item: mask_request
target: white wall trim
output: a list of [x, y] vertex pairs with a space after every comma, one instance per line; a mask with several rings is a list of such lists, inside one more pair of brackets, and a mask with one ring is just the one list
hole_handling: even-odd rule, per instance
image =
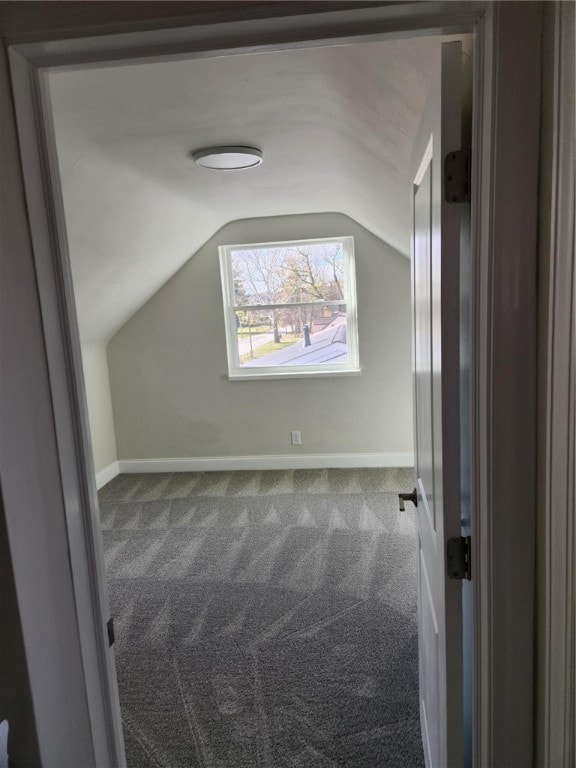
[[[106, 623], [110, 615], [102, 544], [98, 527], [98, 510], [80, 345], [67, 244], [63, 203], [57, 171], [57, 157], [47, 94], [45, 72], [34, 67], [11, 48], [9, 57], [21, 161], [36, 275], [50, 385], [63, 506], [63, 521], [67, 532], [71, 582], [74, 591], [77, 625], [68, 631], [77, 633], [85, 687], [78, 692], [86, 696], [90, 730], [82, 734], [84, 752], [75, 754], [75, 764], [126, 766], [113, 647], [109, 644]], [[73, 765], [66, 757], [66, 745], [53, 736], [54, 723], [58, 722], [58, 715], [52, 711], [46, 714], [43, 722], [37, 717], [40, 750], [43, 765]]]
[[106, 484], [116, 477], [120, 472], [119, 461], [115, 461], [96, 473], [96, 488], [99, 490]]
[[352, 454], [311, 454], [202, 457], [118, 460], [119, 473], [148, 473], [210, 471], [263, 470], [338, 468], [373, 468], [396, 467], [413, 467], [414, 453], [356, 453]]

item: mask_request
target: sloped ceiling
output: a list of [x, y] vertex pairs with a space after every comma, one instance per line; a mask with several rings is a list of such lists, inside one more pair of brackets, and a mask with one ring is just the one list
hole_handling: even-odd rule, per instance
[[[438, 40], [425, 38], [339, 46], [51, 73], [50, 82], [69, 243], [82, 341], [106, 341], [220, 228], [234, 219], [330, 211], [344, 212], [403, 253], [408, 253], [410, 224], [409, 154], [438, 52]], [[263, 150], [264, 164], [243, 172], [220, 173], [197, 167], [189, 157], [192, 150], [218, 144], [253, 145]]]

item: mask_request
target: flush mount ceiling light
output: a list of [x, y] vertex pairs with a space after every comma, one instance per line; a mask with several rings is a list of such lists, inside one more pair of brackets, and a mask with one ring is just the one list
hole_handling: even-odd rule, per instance
[[203, 149], [193, 152], [192, 156], [197, 165], [203, 167], [211, 169], [228, 171], [245, 169], [254, 167], [260, 165], [263, 161], [262, 152], [256, 148], [239, 146], [222, 146]]

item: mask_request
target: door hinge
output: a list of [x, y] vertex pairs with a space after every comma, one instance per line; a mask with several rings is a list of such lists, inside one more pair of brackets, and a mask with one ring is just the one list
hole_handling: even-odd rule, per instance
[[445, 200], [449, 203], [462, 203], [470, 201], [470, 153], [468, 148], [448, 153], [445, 158], [444, 167], [444, 178]]
[[107, 632], [109, 644], [109, 648], [113, 645], [115, 641], [113, 617], [111, 617], [107, 622]]
[[449, 578], [454, 579], [467, 580], [471, 580], [471, 536], [466, 537], [459, 537], [449, 538], [447, 542], [447, 569]]

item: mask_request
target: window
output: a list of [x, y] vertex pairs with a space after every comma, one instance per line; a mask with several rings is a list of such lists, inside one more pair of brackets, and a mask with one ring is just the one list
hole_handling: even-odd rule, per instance
[[250, 378], [279, 377], [359, 371], [353, 237], [336, 238], [248, 245], [226, 245], [219, 248], [224, 303], [229, 371], [230, 378]]

